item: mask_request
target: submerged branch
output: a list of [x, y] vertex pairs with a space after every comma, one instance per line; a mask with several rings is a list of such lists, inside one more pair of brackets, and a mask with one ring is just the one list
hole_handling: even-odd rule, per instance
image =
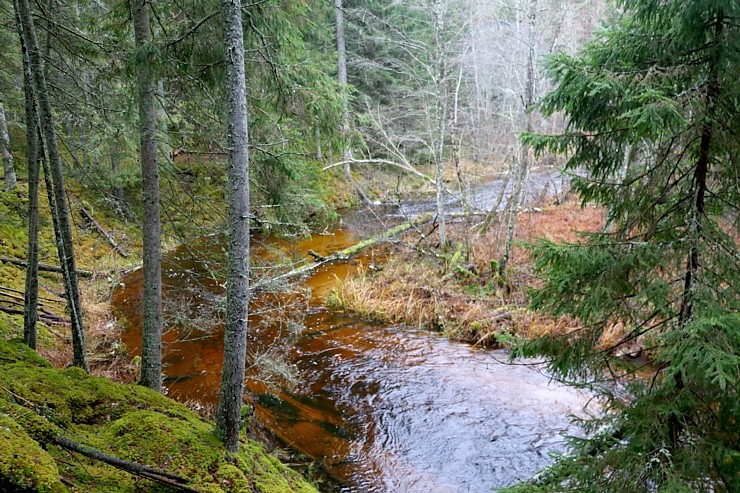
[[326, 264], [338, 261], [343, 261], [371, 247], [383, 242], [388, 241], [394, 237], [426, 223], [433, 221], [435, 217], [433, 213], [425, 213], [409, 221], [389, 229], [376, 236], [360, 242], [354, 245], [324, 257], [314, 252], [308, 252], [317, 262], [310, 264], [305, 264], [286, 273], [258, 282], [251, 287], [249, 291], [256, 291], [269, 284], [274, 282], [304, 275]]

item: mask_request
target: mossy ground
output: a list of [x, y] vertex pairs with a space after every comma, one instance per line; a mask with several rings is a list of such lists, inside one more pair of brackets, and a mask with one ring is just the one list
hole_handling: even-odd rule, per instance
[[90, 376], [78, 368], [56, 369], [18, 341], [0, 341], [0, 432], [5, 440], [0, 455], [0, 482], [25, 491], [54, 492], [59, 491], [112, 492], [167, 492], [170, 488], [135, 476], [53, 445], [53, 436], [60, 435], [119, 458], [163, 469], [189, 479], [189, 486], [207, 493], [236, 492], [259, 492], [268, 493], [317, 491], [297, 474], [266, 453], [260, 445], [243, 437], [241, 450], [230, 462], [215, 435], [213, 423], [205, 421], [192, 411], [162, 395], [138, 386], [114, 383], [105, 378]]

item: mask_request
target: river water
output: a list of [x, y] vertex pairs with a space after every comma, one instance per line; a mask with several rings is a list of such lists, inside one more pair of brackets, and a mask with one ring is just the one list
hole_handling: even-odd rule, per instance
[[[572, 389], [554, 383], [533, 363], [506, 364], [508, 354], [449, 341], [436, 335], [402, 327], [373, 324], [324, 308], [323, 299], [337, 279], [352, 274], [360, 263], [373, 261], [368, 254], [349, 263], [324, 266], [303, 281], [304, 295], [287, 295], [276, 289], [256, 295], [251, 304], [249, 350], [254, 359], [268, 359], [277, 354], [287, 354], [287, 366], [296, 369], [297, 382], [270, 390], [263, 373], [251, 368], [246, 382], [256, 408], [252, 426], [265, 427], [290, 447], [321, 463], [331, 476], [344, 485], [340, 491], [357, 493], [406, 492], [485, 492], [528, 478], [550, 462], [549, 451], [563, 449], [565, 435], [579, 433], [569, 422], [569, 414], [582, 412], [588, 397]], [[177, 399], [211, 406], [217, 401], [223, 346], [222, 310], [224, 293], [221, 262], [224, 256], [219, 238], [205, 238], [196, 245], [179, 247], [165, 256], [163, 268], [166, 321], [164, 368], [168, 394]], [[324, 256], [355, 243], [353, 223], [344, 222], [340, 227], [297, 242], [255, 237], [252, 246], [257, 270], [278, 256], [281, 260], [306, 258], [310, 249]], [[140, 352], [141, 300], [141, 272], [136, 271], [128, 275], [112, 297], [115, 314], [128, 325], [123, 340], [134, 353]]]

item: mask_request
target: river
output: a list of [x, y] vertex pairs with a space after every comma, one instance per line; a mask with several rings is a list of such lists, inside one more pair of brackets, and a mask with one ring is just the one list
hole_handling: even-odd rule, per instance
[[[319, 462], [342, 486], [339, 490], [350, 493], [413, 492], [427, 493], [484, 492], [528, 478], [550, 462], [549, 451], [564, 449], [564, 435], [578, 433], [567, 415], [582, 412], [588, 398], [577, 391], [554, 383], [532, 361], [506, 365], [507, 352], [486, 350], [446, 340], [434, 334], [396, 326], [372, 324], [324, 308], [323, 299], [337, 278], [349, 276], [360, 263], [373, 261], [367, 255], [348, 263], [323, 266], [303, 281], [304, 295], [285, 295], [279, 288], [257, 295], [251, 305], [249, 351], [253, 354], [287, 354], [286, 366], [294, 369], [298, 379], [291, 385], [271, 391], [261, 372], [251, 369], [246, 380], [256, 408], [252, 426], [267, 428], [288, 446]], [[224, 291], [220, 265], [224, 256], [219, 238], [203, 238], [197, 245], [182, 246], [165, 255], [162, 273], [168, 326], [164, 339], [164, 368], [168, 395], [208, 407], [217, 401], [223, 346], [222, 312]], [[254, 237], [253, 255], [257, 268], [270, 265], [270, 259], [306, 259], [310, 249], [324, 256], [355, 243], [356, 223], [345, 220], [336, 228], [300, 241]], [[141, 272], [131, 272], [113, 295], [114, 312], [127, 326], [123, 341], [134, 353], [140, 352], [141, 301]]]

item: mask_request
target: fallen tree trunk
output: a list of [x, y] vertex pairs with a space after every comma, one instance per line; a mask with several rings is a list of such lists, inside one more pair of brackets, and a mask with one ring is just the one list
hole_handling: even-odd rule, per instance
[[[49, 312], [42, 311], [39, 315], [39, 320], [47, 324], [68, 325], [71, 323], [62, 317]], [[24, 310], [7, 307], [0, 306], [0, 311], [13, 315], [24, 315]]]
[[395, 237], [412, 229], [434, 220], [435, 216], [433, 213], [425, 213], [405, 223], [401, 224], [389, 229], [374, 237], [360, 242], [354, 245], [324, 257], [313, 251], [308, 252], [316, 261], [311, 264], [305, 264], [286, 273], [255, 283], [250, 289], [250, 291], [256, 291], [273, 282], [300, 276], [307, 274], [326, 264], [338, 261], [343, 261], [367, 249], [380, 243], [388, 241]]
[[132, 462], [112, 456], [106, 454], [98, 450], [76, 442], [68, 438], [57, 435], [53, 438], [55, 444], [65, 449], [77, 452], [89, 458], [106, 463], [116, 468], [123, 470], [132, 474], [147, 478], [183, 491], [198, 493], [202, 493], [201, 491], [190, 487], [185, 484], [189, 482], [188, 479], [172, 473], [141, 464]]
[[[0, 262], [6, 262], [23, 267], [27, 267], [27, 261], [20, 259], [9, 257], [0, 257]], [[56, 266], [44, 264], [39, 264], [38, 269], [42, 271], [61, 273], [63, 272], [61, 268]], [[93, 271], [77, 269], [77, 275], [80, 277], [89, 278], [93, 276]]]
[[94, 226], [97, 230], [107, 241], [114, 249], [118, 253], [123, 257], [127, 259], [128, 255], [120, 246], [110, 235], [93, 217], [84, 207], [80, 207], [80, 211], [84, 218]]
[[[23, 291], [17, 290], [3, 286], [0, 286], [0, 296], [3, 296], [23, 302], [25, 301], [25, 294]], [[53, 299], [39, 296], [39, 300], [51, 303], [55, 303], [64, 304], [66, 300], [62, 299], [57, 300]], [[41, 303], [42, 306], [49, 306], [44, 303]]]

